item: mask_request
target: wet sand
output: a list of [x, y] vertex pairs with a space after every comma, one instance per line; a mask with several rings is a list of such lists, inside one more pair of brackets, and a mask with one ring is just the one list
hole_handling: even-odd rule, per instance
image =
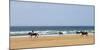
[[72, 34], [74, 35], [69, 35], [55, 36], [39, 36], [39, 38], [33, 38], [35, 37], [31, 38], [29, 36], [21, 37], [16, 37], [18, 36], [14, 37], [10, 37], [10, 49], [16, 49], [29, 48], [37, 48], [46, 47], [50, 47], [63, 46], [67, 46], [71, 45], [69, 46], [76, 45], [89, 44], [94, 44], [94, 36], [91, 34], [87, 36], [76, 35]]

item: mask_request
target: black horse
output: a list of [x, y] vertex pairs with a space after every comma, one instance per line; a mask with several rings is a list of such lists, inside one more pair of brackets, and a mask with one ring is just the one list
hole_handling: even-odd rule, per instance
[[63, 33], [61, 32], [58, 33], [59, 35], [63, 35]]
[[27, 34], [31, 36], [32, 39], [32, 36], [35, 36], [35, 38], [38, 38], [39, 34], [38, 33], [30, 32]]
[[80, 31], [82, 32], [76, 32], [76, 34], [81, 34], [83, 36], [84, 35], [88, 36], [88, 32], [84, 32]]

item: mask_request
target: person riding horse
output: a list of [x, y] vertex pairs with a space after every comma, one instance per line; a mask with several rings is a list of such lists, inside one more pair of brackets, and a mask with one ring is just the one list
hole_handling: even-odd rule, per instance
[[38, 33], [34, 33], [33, 29], [32, 32], [30, 32], [27, 34], [31, 36], [32, 39], [32, 36], [35, 36], [35, 38], [38, 38], [39, 34]]
[[81, 32], [76, 32], [76, 34], [79, 34], [88, 36], [88, 32], [84, 32], [80, 31]]
[[32, 32], [34, 33], [33, 29]]

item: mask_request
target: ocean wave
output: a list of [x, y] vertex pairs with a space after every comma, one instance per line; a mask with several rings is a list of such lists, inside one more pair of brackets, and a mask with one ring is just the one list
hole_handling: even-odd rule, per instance
[[[34, 31], [35, 33], [39, 33], [41, 35], [47, 35], [58, 34], [58, 32], [62, 32], [64, 34], [74, 34], [78, 31], [80, 30], [76, 30], [64, 31], [60, 31], [50, 30], [46, 30], [44, 31]], [[25, 35], [29, 33], [30, 32], [32, 31], [13, 31], [15, 32], [10, 32], [10, 35]], [[87, 32], [94, 33], [94, 30], [83, 30]]]

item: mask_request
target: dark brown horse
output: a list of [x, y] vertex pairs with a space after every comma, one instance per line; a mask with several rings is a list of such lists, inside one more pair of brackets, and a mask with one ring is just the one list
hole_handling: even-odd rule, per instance
[[39, 34], [37, 33], [30, 32], [27, 34], [31, 36], [32, 39], [32, 36], [35, 36], [35, 38], [38, 38]]
[[61, 32], [58, 33], [59, 35], [63, 35], [63, 33]]
[[76, 32], [76, 34], [81, 34], [83, 36], [84, 35], [88, 36], [88, 32], [84, 32], [80, 31], [82, 32]]

